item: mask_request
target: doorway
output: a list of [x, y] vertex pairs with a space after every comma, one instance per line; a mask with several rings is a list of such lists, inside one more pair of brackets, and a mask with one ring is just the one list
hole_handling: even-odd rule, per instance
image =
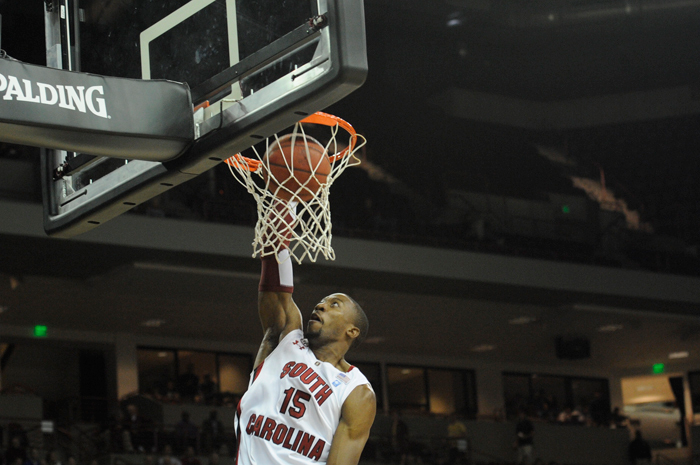
[[624, 407], [624, 414], [628, 417], [632, 430], [640, 430], [653, 449], [682, 447], [687, 445], [685, 426], [685, 416], [684, 385], [682, 376], [661, 375], [622, 378], [622, 395]]

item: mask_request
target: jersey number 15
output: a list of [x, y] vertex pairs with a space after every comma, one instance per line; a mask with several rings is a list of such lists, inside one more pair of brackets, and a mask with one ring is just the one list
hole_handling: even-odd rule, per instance
[[311, 396], [310, 394], [293, 388], [290, 388], [284, 391], [285, 396], [280, 411], [281, 414], [287, 413], [294, 418], [299, 419], [306, 413], [306, 403], [310, 400]]

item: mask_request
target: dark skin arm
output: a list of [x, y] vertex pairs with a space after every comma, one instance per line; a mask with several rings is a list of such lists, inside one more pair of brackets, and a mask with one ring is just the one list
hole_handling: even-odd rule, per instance
[[258, 305], [259, 315], [264, 333], [264, 337], [255, 360], [254, 368], [257, 368], [287, 334], [296, 329], [302, 329], [302, 316], [292, 297], [292, 293], [260, 291], [258, 299]]
[[342, 408], [341, 417], [338, 427], [333, 437], [332, 443], [328, 458], [327, 465], [357, 465], [362, 452], [370, 434], [370, 430], [376, 415], [376, 399], [374, 393], [367, 385], [356, 387], [345, 401]]

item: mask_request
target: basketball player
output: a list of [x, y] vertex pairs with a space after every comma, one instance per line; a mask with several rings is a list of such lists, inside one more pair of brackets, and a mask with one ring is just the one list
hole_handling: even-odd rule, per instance
[[280, 264], [273, 254], [263, 257], [258, 306], [264, 337], [255, 361], [248, 390], [241, 400], [237, 414], [237, 435], [240, 441], [236, 465], [312, 464], [323, 463], [330, 465], [356, 465], [369, 435], [376, 411], [376, 399], [370, 384], [363, 374], [344, 359], [346, 352], [365, 337], [368, 326], [367, 318], [358, 304], [346, 294], [332, 294], [321, 300], [311, 313], [304, 334], [302, 316], [292, 297], [293, 287], [292, 264], [288, 249], [284, 248], [279, 252]]

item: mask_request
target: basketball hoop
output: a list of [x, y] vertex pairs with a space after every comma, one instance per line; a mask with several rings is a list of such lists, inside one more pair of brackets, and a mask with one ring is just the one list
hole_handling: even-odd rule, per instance
[[[360, 160], [354, 155], [366, 142], [363, 136], [359, 135], [349, 123], [333, 115], [318, 112], [305, 118], [295, 125], [291, 134], [284, 136], [273, 135], [265, 140], [264, 150], [252, 147], [255, 157], [246, 157], [239, 153], [225, 160], [232, 174], [256, 200], [258, 216], [253, 244], [253, 255], [265, 256], [275, 254], [278, 261], [286, 259], [277, 252], [288, 247], [290, 256], [300, 263], [306, 258], [315, 263], [320, 253], [328, 260], [335, 260], [335, 255], [331, 245], [331, 220], [329, 200], [329, 189], [335, 179], [349, 166], [359, 165]], [[328, 126], [330, 135], [328, 141], [320, 146], [314, 138], [307, 135], [304, 126], [310, 124]], [[346, 144], [339, 140], [341, 128], [349, 134]], [[319, 152], [324, 159], [319, 160]]]

